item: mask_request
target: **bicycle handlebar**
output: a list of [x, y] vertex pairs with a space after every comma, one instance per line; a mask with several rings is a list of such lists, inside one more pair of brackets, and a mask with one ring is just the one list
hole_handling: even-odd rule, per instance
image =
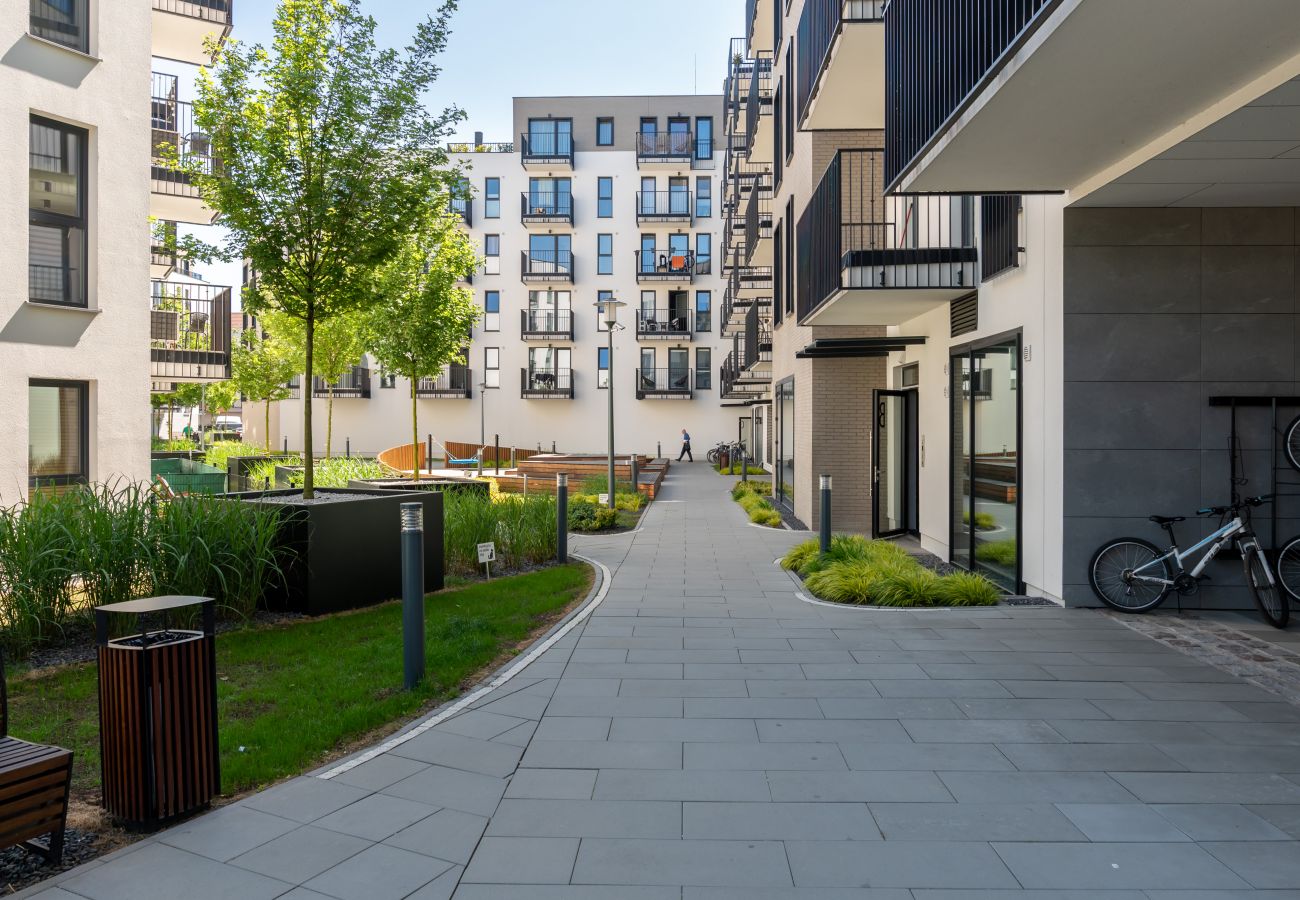
[[1221, 516], [1247, 507], [1258, 507], [1273, 499], [1273, 494], [1246, 498], [1234, 504], [1223, 506], [1212, 506], [1197, 510], [1198, 516], [1217, 515]]

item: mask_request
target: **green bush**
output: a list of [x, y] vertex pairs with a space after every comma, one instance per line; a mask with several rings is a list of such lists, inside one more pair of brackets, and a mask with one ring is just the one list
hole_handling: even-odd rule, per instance
[[[743, 474], [745, 467], [739, 460], [731, 462], [728, 467], [723, 467], [719, 464], [716, 464], [712, 467], [721, 474], [739, 476]], [[760, 466], [750, 463], [748, 466], [748, 474], [761, 476], [769, 474], [765, 469]]]
[[617, 511], [607, 507], [585, 501], [572, 503], [568, 506], [568, 522], [570, 530], [578, 532], [595, 532], [615, 527], [617, 523]]
[[733, 487], [731, 493], [733, 500], [739, 501], [742, 495], [747, 494], [752, 494], [767, 497], [771, 497], [771, 486], [770, 482], [747, 481], [739, 481]]
[[207, 464], [226, 471], [228, 458], [233, 457], [260, 456], [265, 452], [262, 447], [241, 442], [217, 442], [212, 444], [207, 448], [204, 460]]
[[[975, 526], [977, 530], [991, 530], [997, 527], [996, 518], [990, 512], [975, 512]], [[967, 511], [963, 513], [963, 525], [970, 525], [970, 512]]]
[[751, 522], [768, 527], [781, 527], [781, 518], [779, 513], [771, 504], [758, 487], [751, 488], [747, 482], [739, 482], [732, 488], [732, 497], [746, 512]]
[[958, 572], [942, 577], [938, 585], [939, 605], [962, 606], [996, 605], [1002, 594], [995, 585], [982, 575], [966, 572]]
[[809, 591], [819, 598], [834, 602], [906, 607], [995, 605], [1002, 594], [988, 579], [971, 572], [940, 576], [923, 566], [898, 545], [885, 541], [872, 541], [857, 535], [833, 535], [829, 553], [820, 554], [818, 540], [806, 541], [792, 548], [781, 561], [782, 568], [800, 573]]
[[168, 440], [154, 438], [151, 443], [151, 452], [178, 452], [191, 451], [197, 449], [195, 442], [191, 440], [182, 438], [176, 439], [166, 439]]
[[1006, 567], [1011, 567], [1015, 565], [1017, 558], [1017, 548], [1015, 539], [981, 543], [976, 547], [975, 554], [977, 560]]
[[930, 570], [915, 563], [911, 566], [899, 565], [884, 573], [873, 586], [870, 598], [872, 603], [883, 606], [900, 607], [921, 607], [937, 605], [940, 596], [938, 586], [940, 577]]
[[557, 502], [553, 495], [532, 493], [528, 495], [504, 494], [492, 498], [477, 492], [458, 492], [444, 492], [444, 570], [450, 574], [473, 576], [482, 571], [477, 559], [477, 543], [496, 542], [498, 566], [504, 570], [517, 570], [546, 563], [554, 558], [557, 550]]
[[805, 581], [806, 586], [817, 597], [834, 602], [849, 603], [862, 603], [873, 597], [878, 581], [896, 570], [897, 566], [860, 559], [849, 559], [823, 568], [808, 575]]
[[[375, 460], [358, 457], [333, 457], [316, 461], [313, 474], [315, 488], [336, 488], [347, 487], [350, 481], [356, 479], [376, 479], [388, 477], [389, 473]], [[275, 488], [275, 467], [280, 466], [302, 466], [301, 455], [290, 458], [269, 459], [255, 464], [250, 468], [247, 476], [253, 485], [271, 484]], [[289, 487], [302, 488], [304, 476], [301, 471], [289, 473]]]

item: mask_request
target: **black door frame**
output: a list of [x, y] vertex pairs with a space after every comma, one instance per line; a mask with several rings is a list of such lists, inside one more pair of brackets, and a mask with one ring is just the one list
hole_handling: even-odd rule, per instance
[[[918, 451], [918, 392], [914, 389], [875, 389], [873, 394], [872, 457], [872, 538], [888, 538], [918, 533], [917, 512], [919, 504]], [[902, 428], [903, 449], [902, 456], [901, 527], [886, 531], [881, 528], [881, 493], [879, 489], [881, 477], [881, 429], [884, 424], [885, 409], [884, 404], [887, 397], [901, 397], [904, 421], [898, 425]]]

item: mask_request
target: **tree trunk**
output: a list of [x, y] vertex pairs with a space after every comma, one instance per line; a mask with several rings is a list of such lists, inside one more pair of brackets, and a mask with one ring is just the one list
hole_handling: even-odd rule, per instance
[[168, 405], [168, 428], [169, 440], [174, 440], [174, 415], [175, 405], [174, 401], [170, 401]]
[[304, 468], [303, 499], [309, 500], [314, 498], [313, 422], [312, 418], [313, 402], [313, 350], [315, 321], [313, 305], [309, 303], [305, 323], [305, 373], [303, 379], [303, 395], [304, 400], [303, 413], [304, 422], [303, 445], [303, 460]]
[[418, 436], [419, 432], [418, 425], [417, 384], [418, 379], [411, 377], [410, 382], [412, 409], [414, 476], [416, 482], [420, 481], [421, 463], [421, 456]]
[[264, 408], [264, 450], [268, 455], [270, 452], [269, 422], [270, 416], [270, 400], [266, 400]]
[[334, 397], [334, 387], [332, 383], [328, 386], [327, 409], [327, 429], [325, 451], [325, 459], [330, 459], [332, 455], [332, 416]]

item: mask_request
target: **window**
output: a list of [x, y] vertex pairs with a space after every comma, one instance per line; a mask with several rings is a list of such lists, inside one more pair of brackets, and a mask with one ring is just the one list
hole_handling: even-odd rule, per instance
[[696, 379], [695, 388], [701, 390], [711, 390], [711, 371], [712, 367], [711, 356], [711, 348], [699, 346], [696, 350]]
[[[597, 331], [602, 332], [608, 331], [608, 327], [605, 323], [605, 310], [603, 305], [597, 305], [596, 309], [597, 317]], [[601, 304], [614, 299], [614, 292], [611, 290], [601, 290], [597, 292], [597, 303]]]
[[396, 375], [381, 368], [379, 374], [379, 387], [382, 389], [395, 389]]
[[598, 180], [598, 205], [597, 216], [601, 218], [609, 218], [613, 216], [613, 177], [601, 176]]
[[707, 176], [697, 176], [696, 183], [696, 191], [695, 214], [696, 218], [711, 218], [711, 178]]
[[530, 119], [528, 123], [528, 145], [526, 150], [529, 155], [548, 157], [569, 157], [573, 154], [572, 119]]
[[784, 85], [782, 81], [778, 81], [774, 94], [773, 108], [774, 114], [773, 143], [773, 176], [774, 190], [779, 190], [783, 178], [784, 166], [784, 159], [783, 140], [784, 128], [783, 124], [784, 118], [783, 95]]
[[596, 142], [597, 146], [613, 146], [614, 142], [614, 122], [613, 118], [598, 118], [596, 124]]
[[919, 364], [914, 363], [900, 368], [898, 373], [899, 387], [904, 388], [919, 387]]
[[695, 159], [700, 160], [710, 160], [713, 156], [713, 117], [695, 117]]
[[598, 234], [598, 247], [597, 274], [604, 275], [613, 275], [613, 234]]
[[784, 243], [784, 221], [778, 221], [774, 230], [773, 275], [772, 285], [774, 293], [772, 306], [774, 327], [780, 326], [783, 320], [783, 275], [784, 257], [783, 253]]
[[711, 290], [698, 290], [696, 296], [695, 331], [700, 332], [711, 332]]
[[538, 332], [570, 331], [572, 326], [571, 317], [571, 293], [567, 291], [553, 291], [544, 289], [528, 291], [528, 330]]
[[484, 352], [484, 387], [489, 388], [500, 388], [500, 364], [499, 347], [485, 347]]
[[786, 88], [784, 116], [784, 142], [786, 162], [789, 163], [794, 150], [795, 115], [794, 102], [796, 91], [792, 89], [794, 83], [794, 44], [792, 40], [787, 47], [784, 81]]
[[598, 348], [598, 369], [597, 388], [609, 388], [609, 353], [607, 347]]
[[639, 195], [639, 212], [643, 215], [654, 215], [658, 212], [657, 205], [657, 185], [656, 178], [652, 176], [642, 176], [641, 181], [641, 189]]
[[88, 384], [83, 382], [31, 380], [29, 384], [28, 432], [29, 460], [28, 488], [55, 487], [88, 483]]
[[485, 291], [484, 302], [484, 331], [500, 331], [500, 291]]
[[[794, 271], [795, 233], [787, 233], [784, 264], [785, 276], [784, 283], [785, 309], [786, 315], [793, 315], [795, 306], [794, 287]], [[792, 195], [788, 200], [784, 220], [786, 222], [794, 222], [794, 199]], [[805, 252], [802, 248], [799, 252]]]
[[571, 178], [538, 177], [529, 179], [529, 211], [535, 215], [554, 216], [572, 216]]
[[85, 180], [87, 131], [33, 116], [29, 128], [29, 278], [28, 297], [33, 302], [87, 307], [86, 189]]
[[542, 235], [534, 234], [529, 236], [529, 266], [531, 271], [544, 273], [553, 272], [566, 272], [571, 274], [573, 265], [571, 246], [572, 235]]
[[484, 202], [484, 218], [500, 218], [500, 194], [501, 186], [499, 177], [489, 177], [485, 179]]
[[711, 260], [712, 232], [701, 232], [696, 234], [695, 267], [695, 273], [699, 275], [711, 274]]
[[87, 10], [89, 0], [30, 0], [30, 12], [29, 31], [32, 36], [51, 41], [84, 53], [89, 53], [88, 29], [87, 24], [88, 15]]
[[485, 265], [484, 269], [485, 274], [494, 275], [500, 274], [500, 235], [494, 234], [486, 234], [484, 238]]

